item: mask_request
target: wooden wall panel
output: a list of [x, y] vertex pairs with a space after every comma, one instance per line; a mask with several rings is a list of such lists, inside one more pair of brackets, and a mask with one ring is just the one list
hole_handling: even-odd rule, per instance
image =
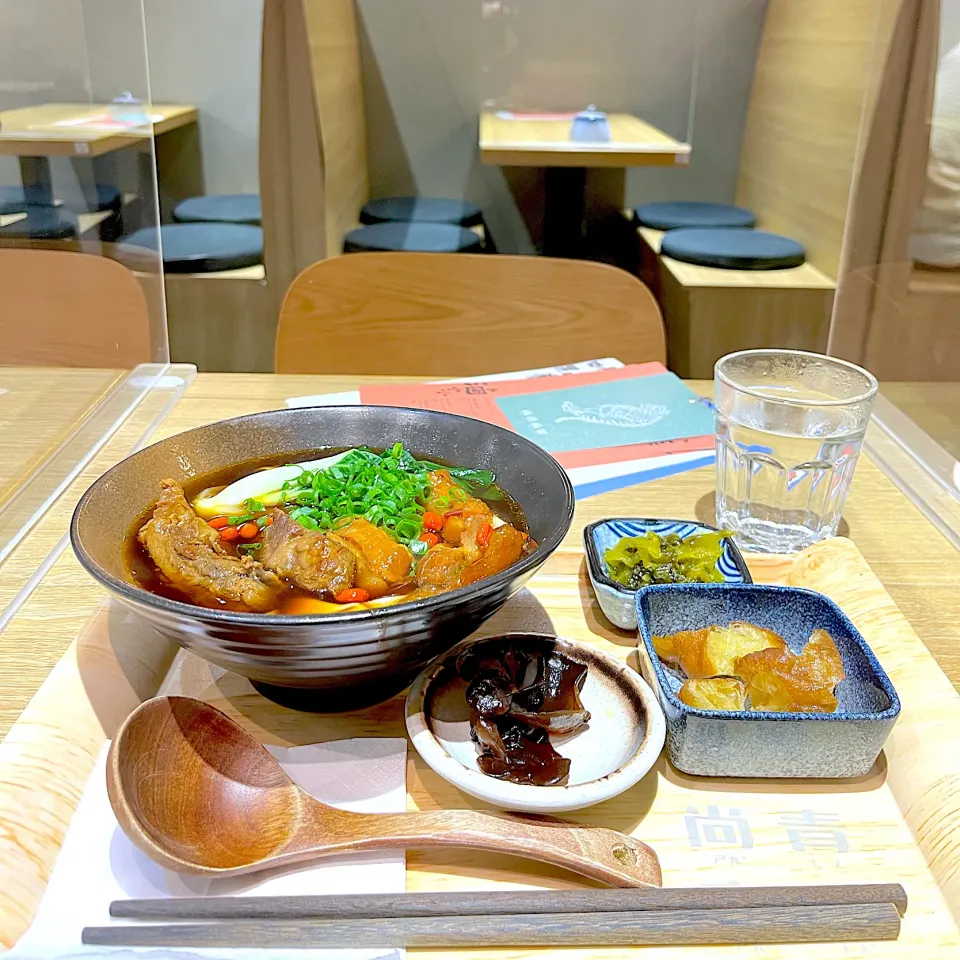
[[275, 317], [291, 281], [310, 264], [341, 252], [343, 233], [355, 225], [360, 207], [368, 198], [365, 118], [354, 0], [264, 0], [260, 157], [266, 270]]
[[324, 172], [327, 257], [341, 253], [343, 234], [356, 225], [360, 209], [369, 197], [365, 109], [356, 18], [355, 0], [302, 0], [312, 69], [314, 99], [318, 114]]
[[883, 25], [881, 0], [770, 0], [754, 77], [742, 150], [736, 201], [755, 211], [764, 227], [796, 238], [805, 245], [809, 262], [832, 277], [837, 278], [866, 95], [876, 81], [878, 31]]

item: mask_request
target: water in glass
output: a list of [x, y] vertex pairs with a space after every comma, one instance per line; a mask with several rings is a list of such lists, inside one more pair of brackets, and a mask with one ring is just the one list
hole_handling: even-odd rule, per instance
[[717, 366], [717, 519], [719, 526], [733, 530], [743, 547], [766, 552], [792, 552], [836, 534], [873, 403], [875, 380], [865, 371], [834, 359], [791, 351], [745, 351], [720, 360]]

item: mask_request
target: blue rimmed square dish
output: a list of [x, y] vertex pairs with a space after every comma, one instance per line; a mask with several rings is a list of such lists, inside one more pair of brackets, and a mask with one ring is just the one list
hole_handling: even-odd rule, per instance
[[[702, 776], [843, 778], [864, 775], [872, 768], [900, 712], [900, 703], [894, 687], [859, 631], [837, 605], [821, 594], [801, 588], [763, 585], [678, 584], [646, 587], [637, 594], [642, 673], [658, 697], [667, 720], [667, 749], [671, 762], [681, 771]], [[799, 654], [814, 629], [825, 629], [837, 643], [846, 676], [834, 689], [840, 705], [834, 713], [798, 713], [702, 710], [685, 705], [677, 696], [684, 677], [658, 659], [651, 638], [742, 620], [777, 632], [794, 652]]]
[[[584, 529], [583, 538], [589, 576], [602, 610], [609, 620], [622, 629], [637, 630], [636, 591], [614, 581], [608, 576], [603, 554], [624, 537], [642, 536], [651, 531], [663, 536], [672, 533], [684, 538], [698, 534], [716, 532], [718, 528], [694, 521], [668, 519], [610, 518], [590, 524]], [[727, 583], [752, 583], [752, 578], [745, 562], [733, 539], [729, 537], [723, 540], [723, 551], [717, 565]]]

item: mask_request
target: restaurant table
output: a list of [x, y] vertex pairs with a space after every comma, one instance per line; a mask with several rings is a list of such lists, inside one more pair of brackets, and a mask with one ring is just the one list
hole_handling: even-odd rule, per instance
[[550, 256], [576, 257], [582, 249], [582, 227], [585, 209], [586, 172], [588, 168], [613, 168], [622, 171], [628, 167], [681, 165], [689, 162], [690, 145], [675, 139], [638, 117], [624, 113], [610, 113], [608, 119], [611, 137], [609, 142], [584, 142], [571, 140], [572, 114], [558, 119], [527, 118], [522, 113], [510, 117], [503, 111], [483, 111], [479, 123], [479, 149], [482, 163], [489, 165], [545, 167], [544, 253]]
[[[186, 195], [203, 191], [194, 189], [199, 181], [199, 150], [196, 129], [198, 110], [193, 105], [143, 104], [143, 110], [153, 119], [150, 124], [126, 128], [103, 123], [113, 105], [100, 103], [53, 103], [0, 112], [0, 155], [13, 155], [19, 158], [23, 187], [36, 191], [33, 202], [52, 203], [54, 198], [49, 157], [62, 156], [77, 159], [95, 159], [116, 151], [150, 142], [151, 137], [157, 137], [177, 131], [185, 131], [187, 152], [182, 151], [183, 144], [173, 144], [171, 152], [180, 152], [177, 176], [189, 178], [190, 186], [177, 192]], [[157, 140], [157, 164], [162, 168], [161, 145]]]
[[[0, 660], [0, 732], [3, 736], [106, 594], [81, 568], [69, 548], [48, 561], [66, 532], [73, 507], [90, 482], [130, 451], [134, 441], [150, 433], [166, 399], [147, 397], [4, 563], [0, 584]], [[866, 454], [858, 465], [839, 534], [851, 538], [958, 690], [960, 681], [960, 553]], [[580, 533], [585, 525], [606, 515], [692, 517], [712, 521], [714, 514], [714, 469], [704, 468], [578, 501], [574, 522], [562, 545], [529, 585], [559, 635], [616, 637], [621, 644], [626, 636], [607, 622], [592, 598], [584, 567]], [[390, 378], [199, 373], [155, 430], [154, 440], [223, 418], [283, 407], [287, 397], [354, 390], [360, 382], [382, 382]], [[47, 561], [48, 565], [35, 580], [28, 595], [19, 586]], [[710, 383], [695, 382], [691, 385], [707, 395], [712, 391]], [[59, 416], [51, 402], [51, 418]]]
[[54, 368], [16, 367], [0, 367], [0, 511], [4, 508], [31, 474], [61, 446], [79, 423], [125, 375], [125, 371], [89, 369], [65, 370]]
[[[107, 596], [62, 545], [74, 505], [89, 483], [143, 440], [166, 437], [203, 424], [239, 415], [283, 407], [288, 397], [346, 391], [363, 383], [405, 378], [321, 376], [198, 374], [174, 404], [149, 392], [0, 569], [0, 737], [5, 735], [45, 678], [43, 704], [16, 724], [2, 747], [14, 756], [45, 749], [46, 738], [63, 736], [48, 720], [61, 703], [80, 756], [96, 756], [105, 730], [115, 729], [134, 703], [156, 691], [144, 678], [163, 674], [170, 664], [137, 645], [141, 636], [134, 627], [123, 657], [114, 646], [114, 633], [102, 624], [130, 619], [116, 609], [91, 627], [99, 642], [78, 645], [71, 642], [87, 628]], [[960, 689], [960, 554], [866, 455], [858, 465], [840, 534], [850, 536], [955, 685]], [[607, 640], [626, 654], [636, 637], [613, 627], [601, 614], [586, 575], [580, 536], [584, 525], [606, 515], [629, 515], [713, 518], [713, 469], [705, 468], [580, 501], [568, 536], [524, 590], [490, 621], [488, 628], [503, 623], [589, 642]], [[407, 852], [407, 890], [415, 891], [530, 887], [565, 887], [577, 883], [561, 871], [539, 865], [532, 877], [522, 865], [488, 852], [411, 850]], [[402, 697], [362, 711], [332, 716], [272, 712], [260, 735], [298, 744], [351, 737], [404, 737]], [[407, 768], [408, 809], [427, 810], [477, 805], [430, 771], [411, 748]], [[223, 709], [239, 712], [255, 725], [263, 718], [265, 701], [242, 676], [213, 674], [208, 696]], [[45, 800], [41, 824], [51, 837], [62, 836], [83, 781], [78, 779]], [[645, 813], [639, 808], [613, 801], [577, 813], [575, 819], [631, 832]], [[43, 886], [8, 893], [7, 902], [34, 903]], [[37, 571], [27, 588], [12, 592], [10, 572]], [[8, 929], [22, 929], [30, 914], [18, 918], [7, 915]], [[694, 381], [690, 386], [708, 395], [712, 385]], [[23, 847], [39, 863], [47, 852]], [[207, 665], [193, 660], [206, 678]], [[22, 783], [10, 781], [11, 789], [22, 791]], [[601, 956], [598, 950], [576, 956]]]

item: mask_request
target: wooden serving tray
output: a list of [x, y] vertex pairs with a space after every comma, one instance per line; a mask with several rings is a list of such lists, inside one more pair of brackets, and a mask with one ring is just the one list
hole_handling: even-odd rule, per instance
[[[652, 845], [661, 858], [665, 886], [901, 882], [910, 900], [899, 941], [893, 943], [684, 948], [684, 958], [901, 958], [951, 956], [960, 948], [960, 759], [954, 745], [960, 726], [960, 698], [851, 542], [836, 538], [793, 557], [747, 557], [756, 581], [802, 586], [821, 591], [841, 605], [870, 643], [900, 694], [903, 713], [870, 775], [845, 781], [699, 779], [678, 772], [662, 757], [652, 773], [621, 796], [572, 816], [629, 833]], [[337, 716], [304, 715], [276, 706], [255, 693], [247, 681], [182, 652], [153, 634], [134, 616], [107, 602], [75, 641], [0, 746], [0, 945], [12, 946], [33, 917], [68, 824], [102, 742], [137, 703], [158, 693], [183, 693], [215, 703], [265, 742], [292, 745], [351, 736], [403, 736], [402, 697], [362, 712]], [[625, 661], [636, 657], [635, 638], [611, 627], [600, 612], [587, 581], [580, 551], [564, 546], [531, 584], [484, 627], [484, 635], [515, 629], [545, 630], [590, 643]], [[408, 890], [498, 889], [578, 886], [578, 880], [559, 871], [492, 854], [409, 851]], [[410, 809], [484, 807], [434, 775], [411, 749], [408, 755], [408, 805]], [[625, 948], [549, 951], [573, 959], [625, 957], [635, 952]], [[644, 958], [676, 958], [673, 948], [644, 948]], [[542, 951], [490, 951], [490, 957], [546, 956]]]

